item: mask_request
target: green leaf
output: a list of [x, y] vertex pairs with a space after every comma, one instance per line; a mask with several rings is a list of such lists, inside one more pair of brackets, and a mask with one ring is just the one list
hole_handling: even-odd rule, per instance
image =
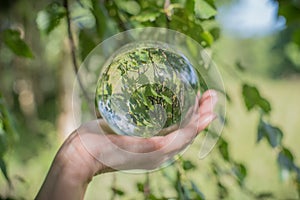
[[176, 181], [177, 177], [176, 177], [177, 175], [175, 170], [172, 170], [175, 168], [163, 168], [161, 171], [164, 178], [170, 182], [171, 183], [177, 182]]
[[221, 154], [224, 160], [228, 161], [230, 160], [228, 148], [228, 144], [227, 141], [226, 141], [223, 139], [218, 140], [220, 141], [220, 143], [218, 147], [219, 151]]
[[243, 94], [244, 101], [246, 106], [249, 111], [253, 109], [256, 106], [262, 109], [265, 113], [269, 113], [271, 110], [271, 106], [269, 102], [264, 98], [261, 96], [257, 88], [253, 86], [251, 86], [247, 84], [243, 84], [242, 94]]
[[56, 2], [49, 4], [45, 9], [38, 12], [36, 22], [38, 26], [39, 29], [47, 34], [48, 34], [52, 31], [59, 25], [62, 18], [66, 16], [66, 11], [64, 7], [58, 3]]
[[242, 72], [244, 72], [246, 68], [241, 62], [242, 61], [237, 61], [236, 64], [237, 69]]
[[96, 20], [95, 17], [92, 12], [92, 2], [89, 0], [90, 1], [85, 1], [79, 0], [73, 3], [72, 2], [70, 16], [71, 19], [73, 24], [77, 27], [81, 29], [92, 29], [94, 30], [96, 24]]
[[112, 24], [110, 18], [108, 18], [105, 6], [97, 0], [91, 0], [92, 4], [92, 8], [91, 10], [93, 15], [94, 15], [96, 22], [96, 28], [98, 35], [100, 38], [104, 38], [107, 33], [107, 32], [109, 29], [109, 24]]
[[264, 193], [260, 193], [255, 196], [256, 199], [274, 199], [274, 195], [272, 193], [268, 192], [262, 192]]
[[228, 191], [226, 187], [225, 187], [219, 180], [217, 184], [218, 188], [218, 195], [220, 199], [223, 199], [227, 197], [228, 195]]
[[194, 9], [196, 17], [200, 19], [208, 19], [216, 15], [217, 13], [216, 9], [204, 0], [195, 0], [195, 7]]
[[206, 42], [208, 46], [211, 46], [212, 45], [214, 41], [214, 37], [213, 36], [210, 32], [206, 31], [203, 31], [200, 35], [201, 38]]
[[194, 190], [197, 195], [197, 200], [204, 200], [205, 198], [204, 194], [200, 191], [196, 184], [192, 181], [190, 181], [192, 186], [193, 192]]
[[190, 12], [185, 9], [177, 9], [172, 16], [172, 19], [169, 24], [171, 29], [174, 29], [183, 33], [189, 36], [198, 42], [202, 44], [201, 45], [205, 46], [205, 45], [201, 43], [206, 43], [208, 42], [202, 40], [204, 39], [199, 35], [203, 32], [203, 29], [201, 25]]
[[283, 148], [278, 155], [277, 161], [279, 166], [281, 169], [285, 169], [289, 171], [293, 170], [295, 167], [294, 163], [294, 159], [293, 155], [287, 148]]
[[28, 46], [22, 38], [21, 40], [21, 35], [19, 31], [10, 29], [8, 29], [3, 31], [3, 40], [7, 47], [14, 53], [19, 56], [28, 58], [32, 58], [34, 57], [32, 52]]
[[237, 178], [238, 183], [241, 187], [244, 183], [244, 179], [246, 178], [247, 174], [247, 170], [245, 166], [243, 164], [239, 163], [234, 163], [233, 172]]
[[151, 192], [147, 198], [149, 200], [166, 200], [168, 199], [162, 198], [157, 197], [152, 193]]
[[6, 110], [6, 105], [4, 104], [4, 100], [2, 97], [2, 96], [0, 92], [0, 158], [3, 157], [9, 146], [11, 146], [17, 138], [17, 135], [14, 128], [12, 124], [12, 120], [7, 109]]
[[3, 157], [3, 156], [7, 149], [7, 143], [6, 132], [4, 128], [4, 121], [2, 113], [2, 110], [0, 110], [0, 158]]
[[220, 36], [220, 28], [216, 27], [215, 27], [211, 29], [210, 32], [216, 42], [217, 38], [218, 40]]
[[300, 49], [300, 30], [296, 30], [293, 32], [292, 39], [295, 44], [297, 44], [297, 45]]
[[4, 176], [6, 180], [10, 185], [11, 183], [11, 182], [7, 172], [7, 169], [6, 164], [2, 158], [0, 156], [0, 168], [2, 172], [2, 173]]
[[[81, 59], [84, 60], [87, 56], [93, 49], [96, 45], [92, 38], [87, 32], [87, 31], [84, 30], [80, 30], [79, 37], [79, 41], [80, 51]], [[106, 82], [108, 80], [107, 78]]]
[[144, 84], [148, 84], [149, 82], [148, 78], [145, 74], [141, 74], [138, 78], [138, 83], [144, 85]]
[[153, 87], [150, 87], [151, 92], [155, 97], [160, 96], [155, 90]]
[[112, 190], [114, 193], [115, 194], [119, 195], [120, 196], [124, 196], [125, 192], [120, 189], [116, 188], [112, 188]]
[[112, 93], [112, 84], [108, 84], [107, 83], [106, 88], [108, 95], [111, 95]]
[[195, 1], [193, 0], [189, 0], [191, 1], [185, 1], [185, 7], [184, 5], [186, 12], [186, 13], [193, 14], [194, 14], [195, 6]]
[[136, 185], [136, 186], [138, 190], [138, 191], [143, 192], [144, 192], [144, 184], [140, 182], [139, 181]]
[[296, 169], [297, 173], [296, 180], [295, 179], [297, 191], [298, 195], [300, 195], [300, 168], [297, 167], [297, 171]]
[[118, 8], [128, 13], [129, 14], [133, 15], [137, 15], [140, 11], [141, 9], [139, 4], [135, 1], [130, 0], [128, 1], [121, 0], [117, 0], [115, 1], [117, 6], [118, 6]]
[[144, 11], [138, 15], [133, 17], [132, 19], [140, 22], [148, 22], [146, 21], [154, 22], [161, 14], [162, 13], [156, 10], [147, 10], [145, 11]]
[[292, 25], [290, 24], [298, 23], [299, 21], [300, 14], [299, 10], [300, 11], [297, 1], [295, 1], [295, 3], [284, 1], [278, 1], [279, 5], [279, 10], [278, 15], [283, 16], [284, 16], [287, 25]]
[[273, 148], [281, 145], [282, 137], [283, 139], [283, 134], [281, 130], [277, 127], [271, 125], [265, 122], [261, 119], [260, 118], [260, 122], [258, 128], [258, 133], [257, 142], [258, 142], [265, 137], [268, 141], [269, 143]]
[[172, 100], [168, 97], [164, 95], [162, 95], [162, 97], [167, 103], [171, 105], [172, 104]]
[[196, 165], [194, 164], [189, 160], [183, 160], [182, 162], [182, 166], [184, 170], [187, 170], [185, 171], [191, 170], [196, 168]]

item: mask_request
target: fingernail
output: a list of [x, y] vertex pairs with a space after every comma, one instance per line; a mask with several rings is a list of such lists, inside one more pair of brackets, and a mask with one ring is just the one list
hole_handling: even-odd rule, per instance
[[214, 97], [217, 96], [217, 92], [214, 90], [210, 90], [210, 96]]
[[212, 105], [215, 106], [218, 101], [218, 96], [213, 96], [211, 102], [212, 100]]

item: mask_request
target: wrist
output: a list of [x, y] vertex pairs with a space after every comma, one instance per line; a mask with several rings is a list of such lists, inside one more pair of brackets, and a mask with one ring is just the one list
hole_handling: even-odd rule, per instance
[[93, 157], [90, 154], [83, 145], [79, 136], [75, 131], [64, 143], [64, 144], [59, 151], [54, 161], [56, 167], [61, 169], [67, 175], [73, 179], [76, 179], [77, 181], [89, 183], [93, 177], [95, 175], [105, 167]]

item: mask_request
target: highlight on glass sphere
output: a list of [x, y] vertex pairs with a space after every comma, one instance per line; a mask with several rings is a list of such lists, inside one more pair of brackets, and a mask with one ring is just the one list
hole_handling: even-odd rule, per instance
[[145, 41], [141, 43], [131, 43], [122, 47], [110, 57], [103, 67], [97, 84], [96, 95], [96, 106], [102, 116], [108, 123], [112, 130], [121, 135], [128, 135], [142, 137], [149, 137], [167, 134], [168, 130], [180, 127], [189, 119], [192, 110], [195, 104], [197, 90], [199, 89], [199, 82], [196, 71], [189, 60], [180, 52], [170, 45], [161, 42]]

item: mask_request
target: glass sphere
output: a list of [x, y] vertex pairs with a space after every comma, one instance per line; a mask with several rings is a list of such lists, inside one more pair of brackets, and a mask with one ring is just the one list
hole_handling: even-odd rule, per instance
[[165, 43], [148, 41], [140, 43], [131, 43], [122, 47], [109, 58], [102, 69], [101, 75], [98, 80], [96, 92], [96, 106], [103, 118], [107, 121], [109, 125], [117, 134], [144, 137], [149, 137], [166, 134], [169, 127], [179, 128], [184, 122], [188, 121], [190, 115], [196, 102], [196, 94], [199, 86], [199, 82], [197, 74], [191, 63], [181, 52], [174, 50], [174, 47]]

